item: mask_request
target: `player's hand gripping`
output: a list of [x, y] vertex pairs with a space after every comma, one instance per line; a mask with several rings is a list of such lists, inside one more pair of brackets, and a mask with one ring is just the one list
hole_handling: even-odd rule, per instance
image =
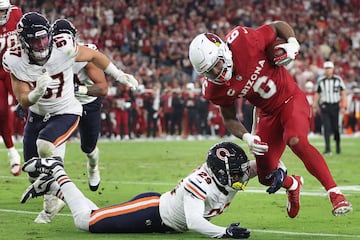
[[227, 229], [226, 227], [226, 232], [223, 236], [222, 238], [235, 238], [233, 239], [249, 238], [250, 236], [250, 231], [248, 231], [248, 229], [240, 227], [240, 223], [232, 223]]
[[298, 42], [295, 37], [290, 37], [287, 43], [280, 44], [276, 46], [275, 45], [275, 50], [279, 49], [283, 49], [284, 51], [284, 53], [279, 56], [275, 57], [274, 60], [275, 64], [279, 66], [283, 66], [288, 64], [295, 59], [298, 54], [300, 47], [299, 43]]
[[18, 103], [16, 106], [15, 113], [16, 111], [16, 116], [20, 119], [24, 121], [26, 120], [26, 110]]
[[46, 72], [45, 74], [41, 75], [36, 81], [36, 85], [34, 90], [29, 93], [28, 98], [30, 102], [34, 103], [38, 101], [46, 92], [48, 86], [52, 79]]
[[267, 143], [263, 142], [261, 142], [261, 140], [259, 136], [250, 134], [251, 133], [245, 133], [242, 138], [248, 145], [249, 147], [250, 152], [256, 155], [264, 155], [264, 153], [268, 151], [268, 147]]
[[279, 190], [282, 186], [285, 179], [287, 175], [287, 172], [282, 169], [283, 168], [279, 168], [275, 170], [268, 175], [267, 174], [266, 179], [273, 179], [273, 183], [272, 184], [266, 191], [267, 192], [270, 194], [273, 194]]
[[136, 90], [137, 89], [139, 84], [138, 83], [138, 82], [134, 77], [133, 75], [124, 73], [124, 74], [119, 75], [116, 79], [116, 80], [125, 85], [128, 86], [134, 90]]

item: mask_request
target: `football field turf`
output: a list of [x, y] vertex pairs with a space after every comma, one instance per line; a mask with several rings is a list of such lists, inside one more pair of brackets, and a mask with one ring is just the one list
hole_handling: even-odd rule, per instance
[[[251, 229], [251, 239], [277, 240], [308, 239], [334, 240], [343, 239], [360, 239], [360, 138], [342, 138], [342, 153], [338, 155], [334, 154], [326, 158], [328, 164], [336, 181], [353, 205], [353, 211], [346, 216], [334, 217], [331, 213], [331, 205], [320, 183], [306, 171], [302, 163], [288, 148], [282, 158], [288, 169], [288, 174], [302, 175], [305, 181], [302, 191], [300, 212], [297, 218], [291, 219], [287, 216], [285, 208], [286, 200], [285, 190], [280, 190], [277, 194], [269, 195], [265, 192], [266, 187], [259, 184], [256, 178], [249, 181], [246, 192], [241, 192], [237, 195], [227, 211], [212, 220], [215, 224], [226, 226], [234, 222], [241, 222], [241, 226]], [[82, 190], [85, 195], [101, 207], [125, 201], [139, 193], [147, 191], [154, 191], [162, 193], [171, 189], [194, 168], [205, 161], [207, 150], [215, 143], [224, 139], [216, 140], [190, 141], [162, 141], [158, 140], [148, 141], [102, 142], [98, 144], [100, 150], [101, 162], [100, 167], [102, 180], [99, 190], [92, 193], [87, 186], [86, 163], [85, 157], [81, 152], [79, 143], [74, 141], [67, 144], [67, 150], [65, 160], [65, 169], [75, 184]], [[73, 224], [73, 220], [67, 207], [60, 214], [56, 216], [51, 224], [35, 224], [33, 220], [42, 208], [42, 198], [33, 199], [24, 204], [19, 204], [19, 198], [28, 185], [27, 174], [23, 173], [17, 177], [11, 176], [7, 160], [7, 154], [2, 144], [0, 152], [0, 239], [77, 239], [208, 239], [207, 237], [193, 232], [177, 234], [92, 234], [78, 230]], [[322, 152], [324, 148], [322, 138], [309, 139]], [[231, 139], [243, 147], [247, 152], [247, 147], [242, 141]], [[21, 144], [16, 145], [21, 150]]]

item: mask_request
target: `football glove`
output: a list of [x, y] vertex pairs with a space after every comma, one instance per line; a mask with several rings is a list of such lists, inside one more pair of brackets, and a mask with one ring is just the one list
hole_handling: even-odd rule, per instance
[[248, 145], [250, 152], [256, 155], [264, 155], [264, 153], [268, 151], [268, 147], [267, 143], [263, 142], [261, 142], [261, 140], [259, 136], [250, 134], [251, 133], [245, 133], [242, 138]]
[[48, 74], [42, 74], [36, 81], [36, 85], [34, 90], [29, 93], [28, 98], [30, 102], [35, 103], [45, 94], [48, 86], [52, 79]]
[[134, 77], [133, 75], [123, 73], [123, 74], [120, 75], [116, 77], [116, 80], [125, 85], [130, 87], [132, 90], [136, 90], [138, 87], [138, 82]]
[[275, 47], [275, 51], [280, 48], [284, 50], [284, 53], [279, 56], [275, 57], [274, 60], [275, 64], [279, 66], [284, 66], [288, 64], [295, 59], [298, 54], [298, 52], [300, 48], [300, 46], [298, 42], [295, 37], [290, 37], [287, 43], [280, 44], [276, 46]]
[[266, 191], [267, 192], [270, 194], [273, 194], [279, 190], [282, 186], [287, 174], [282, 168], [279, 168], [273, 171], [273, 172], [266, 176], [266, 179], [273, 179], [273, 183], [271, 185]]
[[24, 120], [26, 120], [26, 110], [18, 103], [16, 106], [15, 112], [16, 110], [16, 115], [19, 119]]
[[249, 229], [239, 227], [240, 223], [233, 223], [227, 228], [226, 229], [226, 233], [224, 234], [222, 238], [234, 238], [234, 239], [249, 238], [250, 236], [250, 231], [247, 230]]

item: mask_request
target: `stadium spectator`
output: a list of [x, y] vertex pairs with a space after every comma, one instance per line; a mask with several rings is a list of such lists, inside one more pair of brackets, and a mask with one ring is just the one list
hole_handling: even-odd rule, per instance
[[[189, 58], [195, 70], [207, 78], [202, 82], [204, 97], [220, 106], [225, 127], [234, 135], [247, 143], [251, 152], [255, 154], [258, 170], [258, 180], [265, 185], [270, 185], [272, 181], [270, 173], [275, 170], [279, 160], [287, 145], [300, 158], [308, 170], [323, 186], [328, 193], [332, 206], [332, 213], [336, 216], [344, 214], [352, 210], [352, 206], [345, 198], [336, 184], [323, 157], [319, 152], [308, 140], [309, 121], [310, 107], [303, 92], [295, 82], [293, 78], [284, 66], [294, 60], [298, 53], [300, 46], [290, 25], [283, 21], [275, 21], [255, 29], [237, 26], [226, 35], [226, 43], [217, 35], [210, 33], [203, 33], [196, 36], [192, 41], [189, 47]], [[236, 98], [245, 98], [260, 111], [258, 127], [255, 133], [250, 134], [238, 118], [235, 104]], [[289, 217], [293, 218], [297, 216], [300, 208], [300, 190], [303, 183], [302, 176], [286, 176], [283, 186], [287, 191], [288, 199], [287, 210]], [[277, 37], [284, 39], [285, 43], [276, 46], [283, 49], [282, 54], [268, 59], [265, 49], [273, 44]]]
[[[214, 217], [223, 213], [228, 207], [238, 192], [245, 189], [247, 182], [256, 175], [256, 161], [249, 161], [245, 153], [241, 147], [231, 142], [222, 142], [212, 146], [208, 152], [205, 163], [195, 169], [173, 189], [162, 194], [155, 192], [147, 192], [139, 194], [128, 201], [106, 207], [100, 208], [83, 194], [71, 180], [64, 170], [61, 158], [34, 158], [24, 164], [23, 170], [27, 172], [43, 171], [46, 175], [28, 187], [22, 196], [21, 201], [23, 203], [30, 199], [49, 193], [53, 194], [64, 199], [72, 212], [76, 228], [93, 233], [149, 233], [153, 232], [166, 233], [184, 232], [191, 230], [213, 238], [248, 238], [251, 232], [244, 228], [240, 227], [238, 223], [225, 227], [214, 225], [210, 220]], [[285, 168], [280, 161], [277, 172], [287, 172]], [[281, 178], [278, 186], [273, 185], [275, 192], [281, 187]]]

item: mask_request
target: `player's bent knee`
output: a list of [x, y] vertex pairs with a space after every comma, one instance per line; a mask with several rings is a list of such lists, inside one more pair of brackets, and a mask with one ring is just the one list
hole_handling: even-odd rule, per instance
[[90, 216], [91, 210], [90, 209], [88, 210], [82, 211], [78, 213], [75, 213], [73, 216], [74, 223], [77, 228], [81, 230], [88, 231], [89, 231], [89, 226]]
[[40, 139], [39, 138], [36, 142], [37, 148], [38, 153], [40, 157], [44, 158], [45, 157], [49, 157], [53, 156], [53, 154], [56, 148], [54, 144], [48, 141]]

